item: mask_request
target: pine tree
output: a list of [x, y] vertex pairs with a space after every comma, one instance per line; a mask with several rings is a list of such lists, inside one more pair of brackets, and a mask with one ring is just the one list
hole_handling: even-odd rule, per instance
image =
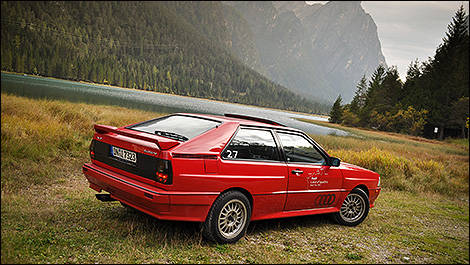
[[360, 110], [364, 107], [366, 99], [367, 93], [367, 79], [364, 74], [363, 76], [359, 82], [356, 87], [358, 89], [355, 91], [355, 95], [352, 100], [350, 104], [350, 111], [357, 115], [359, 115]]
[[201, 97], [210, 96], [220, 100], [232, 101], [236, 100], [244, 103], [309, 112], [316, 110], [326, 113], [330, 109], [327, 104], [316, 104], [289, 91], [285, 88], [265, 78], [235, 59], [222, 43], [229, 37], [222, 14], [222, 5], [218, 3], [189, 2], [184, 4], [176, 2], [137, 2], [131, 3], [58, 1], [53, 3], [37, 1], [23, 2], [3, 1], [2, 6], [2, 25], [1, 70], [33, 72], [42, 75], [109, 83], [140, 89], [144, 88], [166, 92], [179, 93]]
[[442, 44], [437, 49], [434, 59], [430, 64], [431, 79], [432, 99], [430, 115], [430, 122], [440, 127], [439, 140], [444, 139], [444, 128], [448, 126], [451, 119], [453, 104], [462, 97], [468, 97], [469, 80], [468, 57], [469, 42], [468, 22], [468, 18], [462, 5], [452, 19], [452, 21], [448, 26], [448, 30]]
[[397, 111], [396, 106], [401, 100], [403, 96], [402, 90], [403, 84], [400, 79], [397, 69], [394, 65], [388, 68], [384, 78], [379, 89], [377, 94], [376, 92], [376, 104], [373, 108], [379, 113], [385, 114], [387, 112], [393, 112]]
[[361, 125], [367, 127], [370, 121], [371, 116], [380, 96], [379, 92], [381, 88], [383, 80], [384, 80], [386, 72], [385, 65], [384, 67], [381, 63], [376, 69], [372, 75], [367, 89], [364, 106], [359, 114], [360, 122], [361, 120]]
[[341, 95], [339, 95], [333, 105], [330, 112], [329, 122], [334, 123], [341, 123], [342, 121], [343, 111], [343, 107], [341, 106], [342, 100]]

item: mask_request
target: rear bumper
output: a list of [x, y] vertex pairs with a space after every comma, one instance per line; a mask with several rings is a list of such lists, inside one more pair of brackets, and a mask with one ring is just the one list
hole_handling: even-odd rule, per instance
[[112, 197], [139, 210], [159, 219], [166, 220], [193, 221], [202, 222], [204, 221], [213, 202], [219, 194], [218, 192], [181, 192], [167, 191], [133, 179], [96, 165], [97, 164], [85, 163], [82, 168], [84, 174], [88, 180], [91, 188], [99, 192], [103, 190], [109, 192]]

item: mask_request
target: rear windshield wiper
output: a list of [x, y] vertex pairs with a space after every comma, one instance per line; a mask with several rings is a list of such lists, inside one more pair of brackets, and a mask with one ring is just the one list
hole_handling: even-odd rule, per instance
[[155, 130], [157, 131], [153, 132], [157, 135], [173, 139], [181, 141], [186, 141], [190, 139], [182, 135], [176, 133], [164, 131]]

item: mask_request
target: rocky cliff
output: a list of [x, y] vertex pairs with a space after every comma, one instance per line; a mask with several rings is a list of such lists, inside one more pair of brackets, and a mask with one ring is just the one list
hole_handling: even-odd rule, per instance
[[[346, 102], [352, 99], [355, 90], [355, 86], [363, 74], [370, 75], [380, 63], [385, 64], [385, 59], [382, 53], [376, 25], [370, 15], [366, 13], [359, 2], [340, 2], [332, 1], [325, 4], [318, 4], [310, 5], [300, 1], [284, 1], [266, 2], [249, 1], [245, 2], [222, 2], [233, 8], [246, 22], [249, 28], [238, 32], [245, 32], [244, 45], [251, 42], [256, 51], [244, 52], [234, 52], [241, 60], [254, 69], [276, 82], [308, 97], [332, 102], [340, 93]], [[236, 49], [237, 45], [233, 45], [232, 50]]]

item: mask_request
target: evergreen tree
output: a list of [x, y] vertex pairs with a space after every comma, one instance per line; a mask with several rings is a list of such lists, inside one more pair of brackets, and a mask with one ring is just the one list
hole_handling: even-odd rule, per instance
[[456, 101], [463, 97], [468, 97], [469, 93], [469, 82], [468, 55], [469, 45], [468, 18], [462, 5], [452, 19], [452, 21], [448, 26], [448, 30], [442, 44], [437, 48], [435, 56], [428, 66], [427, 72], [432, 75], [423, 77], [429, 78], [429, 84], [431, 89], [429, 122], [439, 126], [439, 139], [444, 139], [444, 130], [450, 123], [452, 116], [452, 107]]
[[318, 111], [326, 114], [330, 108], [329, 104], [312, 102], [267, 79], [237, 60], [227, 48], [226, 43], [230, 40], [223, 15], [223, 5], [219, 2], [83, 2], [79, 1], [25, 2], [3, 1], [1, 11], [1, 66], [2, 70], [30, 73], [75, 80], [83, 80], [141, 89], [145, 89], [203, 97], [210, 97], [220, 100], [307, 112]]
[[341, 95], [339, 95], [333, 105], [330, 112], [329, 122], [334, 123], [341, 123], [342, 121], [343, 111], [343, 107], [341, 106], [342, 100]]
[[364, 74], [363, 76], [359, 82], [356, 87], [357, 89], [353, 98], [350, 104], [350, 111], [358, 116], [360, 111], [364, 106], [366, 101], [367, 93], [367, 79]]
[[461, 130], [461, 137], [464, 138], [466, 137], [465, 130], [468, 121], [469, 113], [469, 97], [463, 97], [453, 103], [452, 108], [452, 116], [450, 122], [452, 122], [459, 126]]
[[415, 103], [422, 99], [423, 101], [422, 97], [424, 93], [422, 87], [417, 85], [418, 79], [423, 75], [418, 59], [416, 59], [409, 64], [407, 72], [406, 81], [403, 85], [403, 96], [404, 94], [403, 103], [405, 105], [410, 105], [419, 106]]
[[387, 69], [384, 77], [382, 82], [377, 90], [374, 109], [379, 113], [385, 114], [388, 110], [390, 112], [397, 111], [396, 106], [403, 97], [403, 93], [402, 89], [403, 85], [400, 79], [396, 66], [392, 66]]
[[373, 110], [377, 103], [381, 95], [379, 94], [381, 89], [382, 83], [385, 77], [386, 69], [381, 63], [376, 69], [372, 75], [368, 86], [366, 95], [365, 102], [363, 109], [360, 113], [359, 116], [362, 126], [368, 127], [371, 117], [373, 114]]

